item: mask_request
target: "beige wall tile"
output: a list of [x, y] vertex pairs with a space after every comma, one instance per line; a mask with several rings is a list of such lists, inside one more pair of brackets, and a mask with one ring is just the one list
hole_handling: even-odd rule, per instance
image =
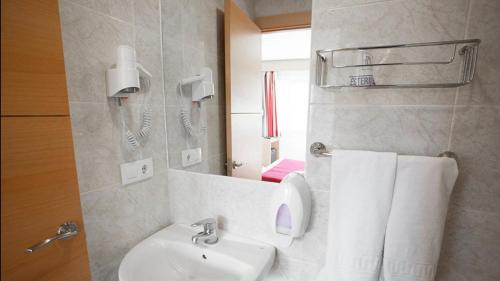
[[116, 62], [116, 49], [119, 45], [124, 44], [134, 46], [134, 29], [132, 25], [103, 15], [94, 11], [72, 3], [62, 0], [60, 8], [61, 20], [63, 44], [69, 101], [107, 102], [105, 70]]
[[70, 108], [74, 143], [80, 192], [85, 192], [105, 188], [119, 184], [121, 179], [119, 166], [120, 160], [120, 147], [119, 142], [116, 138], [114, 123], [108, 105], [101, 103], [92, 103], [70, 102]]
[[500, 43], [500, 2], [495, 0], [473, 0], [472, 4], [467, 35], [468, 38], [477, 38], [482, 40], [479, 50], [479, 56], [475, 80], [471, 85], [461, 88], [459, 97], [458, 104], [463, 105], [500, 105], [500, 67], [500, 56], [498, 51], [498, 47]]
[[[153, 1], [78, 1], [61, 0], [60, 9], [65, 60], [76, 161], [92, 275], [94, 281], [117, 280], [118, 267], [121, 260], [130, 248], [149, 235], [166, 226], [169, 222], [169, 210], [166, 186], [167, 177], [166, 170], [168, 166], [167, 161], [163, 84], [160, 14], [158, 3]], [[130, 152], [123, 140], [122, 131], [122, 122], [117, 102], [106, 97], [105, 70], [115, 63], [116, 49], [121, 43], [135, 46], [139, 62], [153, 74], [150, 96], [153, 112], [153, 130], [149, 138], [137, 152]], [[153, 179], [125, 187], [121, 186], [119, 163], [148, 157], [153, 157], [155, 170]], [[142, 106], [145, 94], [137, 94], [124, 104], [124, 115], [132, 131], [138, 129], [142, 121]]]
[[498, 266], [498, 260], [500, 256], [500, 217], [499, 213], [492, 213], [463, 209], [458, 209], [452, 208], [449, 212], [439, 267], [436, 279], [438, 281], [446, 281], [450, 280], [463, 281], [467, 280], [488, 281], [497, 280], [500, 275], [500, 269]]
[[79, 5], [89, 8], [107, 16], [122, 20], [126, 22], [133, 23], [134, 21], [134, 5], [133, 0], [61, 0], [64, 1], [70, 1]]
[[312, 7], [312, 0], [254, 0], [255, 17], [259, 17], [277, 15], [284, 14], [302, 12], [311, 11]]
[[500, 106], [468, 106], [466, 107], [457, 107], [455, 117], [450, 149], [459, 155], [459, 168], [460, 172], [457, 184], [456, 184], [452, 203], [464, 208], [491, 212], [500, 213], [500, 167], [499, 163], [500, 155]]

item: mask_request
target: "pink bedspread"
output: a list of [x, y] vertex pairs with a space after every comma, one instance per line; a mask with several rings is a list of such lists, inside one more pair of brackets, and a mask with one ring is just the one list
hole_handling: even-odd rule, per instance
[[262, 174], [262, 181], [276, 182], [278, 183], [282, 181], [285, 176], [292, 172], [297, 171], [304, 171], [304, 161], [295, 160], [287, 159], [283, 159], [282, 161], [272, 168]]

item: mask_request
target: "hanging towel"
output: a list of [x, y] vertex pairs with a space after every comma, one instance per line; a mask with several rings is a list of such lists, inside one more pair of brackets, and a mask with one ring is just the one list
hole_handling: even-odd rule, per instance
[[390, 210], [395, 178], [397, 155], [393, 153], [384, 153], [364, 151], [348, 151], [336, 150], [332, 162], [332, 178], [331, 187], [327, 254], [325, 264], [317, 280], [326, 281], [378, 281], [381, 267], [384, 237]]
[[458, 174], [457, 164], [454, 159], [444, 157], [398, 156], [397, 171], [393, 201], [386, 232], [383, 265], [383, 276], [380, 280], [391, 281], [434, 281], [441, 245], [450, 195]]

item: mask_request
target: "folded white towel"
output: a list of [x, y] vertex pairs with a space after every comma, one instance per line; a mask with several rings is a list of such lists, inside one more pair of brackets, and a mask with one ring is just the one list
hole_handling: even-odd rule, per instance
[[443, 158], [415, 156], [398, 156], [397, 171], [394, 193], [385, 239], [383, 267], [383, 281], [433, 281], [435, 277], [441, 246], [449, 200], [458, 173], [456, 161], [450, 158]]
[[318, 280], [339, 281], [378, 281], [381, 267], [384, 238], [393, 195], [397, 157], [396, 153], [383, 153], [364, 151], [348, 151], [336, 150], [332, 162], [332, 179], [330, 197], [330, 202], [328, 242], [326, 261]]

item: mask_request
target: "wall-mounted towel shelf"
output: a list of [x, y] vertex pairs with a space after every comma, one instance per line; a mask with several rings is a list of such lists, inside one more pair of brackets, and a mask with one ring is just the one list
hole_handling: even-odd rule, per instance
[[[319, 142], [316, 142], [310, 145], [310, 152], [313, 156], [318, 157], [330, 157], [334, 155], [333, 151], [328, 151], [326, 147], [323, 143]], [[446, 157], [455, 159], [458, 164], [458, 155], [453, 152], [449, 151], [445, 151], [437, 155], [437, 157]]]
[[[474, 78], [479, 46], [481, 40], [477, 39], [421, 43], [363, 47], [317, 50], [316, 77], [316, 85], [322, 88], [344, 88], [349, 87], [358, 88], [449, 88], [462, 86], [471, 82]], [[400, 78], [398, 82], [385, 81], [395, 77]], [[400, 80], [406, 81], [410, 77], [411, 82], [404, 82]], [[343, 71], [350, 71], [350, 73], [340, 73]], [[433, 81], [422, 81], [426, 78]], [[384, 83], [378, 83], [379, 78]], [[398, 68], [392, 70], [388, 67]], [[448, 77], [447, 81], [441, 81]]]

